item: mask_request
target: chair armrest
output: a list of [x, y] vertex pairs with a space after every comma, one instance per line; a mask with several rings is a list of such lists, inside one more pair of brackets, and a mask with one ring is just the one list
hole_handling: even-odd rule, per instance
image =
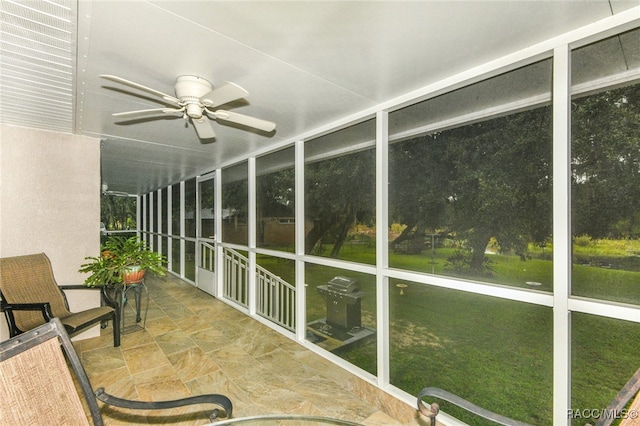
[[[127, 400], [113, 396], [105, 392], [103, 388], [98, 388], [94, 393], [95, 397], [99, 400], [107, 404], [123, 408], [148, 410], [151, 409], [166, 409], [196, 404], [210, 403], [221, 406], [224, 410], [224, 414], [226, 418], [230, 418], [232, 414], [232, 401], [227, 397], [220, 394], [208, 394], [190, 397], [174, 400], [151, 402]], [[214, 421], [220, 413], [220, 409], [216, 408], [212, 412], [209, 420]]]
[[53, 317], [50, 304], [49, 302], [37, 303], [8, 303], [4, 300], [0, 300], [0, 311], [4, 312], [8, 325], [10, 333], [10, 337], [16, 336], [24, 332], [18, 328], [15, 322], [14, 313], [13, 311], [41, 311], [45, 322], [49, 322]]
[[62, 285], [58, 287], [62, 290], [99, 290], [99, 287], [89, 287], [85, 285], [80, 284], [78, 285]]
[[428, 409], [424, 404], [422, 400], [425, 396], [429, 396], [436, 397], [449, 402], [469, 412], [498, 424], [508, 426], [530, 426], [529, 424], [512, 419], [501, 415], [480, 407], [456, 395], [444, 390], [438, 388], [430, 387], [422, 389], [417, 398], [418, 409], [420, 413], [431, 420], [431, 424], [435, 426], [435, 418], [440, 411], [437, 403], [432, 404]]
[[59, 289], [62, 294], [66, 308], [69, 310], [69, 306], [67, 297], [65, 291], [68, 290], [97, 290], [100, 288], [98, 287], [89, 287], [85, 285], [61, 285], [57, 287], [59, 288]]
[[34, 303], [11, 303], [3, 302], [0, 308], [1, 311], [26, 310], [30, 311], [37, 310], [41, 311], [46, 322], [48, 322], [54, 317], [51, 311], [50, 302]]

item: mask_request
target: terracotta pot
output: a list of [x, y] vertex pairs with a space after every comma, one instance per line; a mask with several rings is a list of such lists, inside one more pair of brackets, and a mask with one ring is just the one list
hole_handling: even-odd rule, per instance
[[124, 283], [128, 285], [138, 283], [143, 280], [145, 274], [145, 270], [140, 268], [139, 266], [132, 266], [134, 267], [129, 267], [124, 270], [122, 274]]

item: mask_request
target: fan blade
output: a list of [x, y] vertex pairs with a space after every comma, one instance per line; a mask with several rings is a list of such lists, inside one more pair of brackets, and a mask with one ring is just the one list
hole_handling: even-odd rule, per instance
[[150, 109], [133, 111], [117, 113], [111, 114], [115, 117], [133, 118], [151, 115], [162, 114], [175, 114], [184, 115], [184, 108], [179, 109], [167, 108], [158, 108], [156, 109]]
[[246, 90], [234, 83], [228, 83], [218, 88], [213, 90], [201, 97], [200, 100], [204, 106], [212, 108], [246, 97], [249, 93]]
[[103, 193], [107, 195], [122, 196], [130, 196], [131, 194], [121, 191], [106, 191]]
[[141, 90], [154, 95], [161, 98], [166, 101], [181, 106], [180, 100], [172, 96], [148, 87], [142, 85], [125, 79], [117, 76], [111, 75], [100, 75], [100, 77], [119, 83]]
[[[217, 110], [211, 114], [218, 120], [226, 121], [261, 130], [266, 132], [270, 132], [274, 130], [276, 126], [275, 123], [259, 119], [249, 116], [233, 112], [221, 110]], [[208, 113], [212, 113], [210, 111], [205, 109]]]
[[196, 119], [191, 120], [193, 124], [197, 134], [200, 139], [208, 139], [215, 138], [215, 133], [211, 125], [210, 120], [205, 116], [200, 117], [202, 118]]

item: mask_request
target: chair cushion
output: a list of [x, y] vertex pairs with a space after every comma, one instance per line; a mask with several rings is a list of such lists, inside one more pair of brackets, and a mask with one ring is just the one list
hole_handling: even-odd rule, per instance
[[0, 392], [3, 396], [0, 400], [0, 418], [5, 425], [35, 425], [39, 424], [62, 425], [88, 425], [87, 417], [57, 339], [50, 339], [39, 345], [26, 350], [17, 355], [0, 362]]
[[104, 306], [89, 309], [78, 313], [73, 313], [65, 317], [60, 318], [62, 323], [70, 334], [78, 329], [83, 327], [90, 323], [96, 322], [102, 319], [106, 319], [112, 316], [113, 308]]

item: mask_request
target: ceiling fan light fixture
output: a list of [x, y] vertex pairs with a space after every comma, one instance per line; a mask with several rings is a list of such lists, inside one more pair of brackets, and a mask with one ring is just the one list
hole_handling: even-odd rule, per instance
[[202, 116], [202, 107], [197, 103], [187, 103], [186, 108], [186, 114], [193, 119], [200, 119]]

